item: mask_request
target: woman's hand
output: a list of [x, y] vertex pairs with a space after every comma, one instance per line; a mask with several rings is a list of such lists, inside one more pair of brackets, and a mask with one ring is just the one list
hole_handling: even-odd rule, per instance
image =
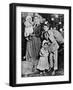
[[31, 33], [30, 32], [30, 36], [35, 36], [35, 34]]

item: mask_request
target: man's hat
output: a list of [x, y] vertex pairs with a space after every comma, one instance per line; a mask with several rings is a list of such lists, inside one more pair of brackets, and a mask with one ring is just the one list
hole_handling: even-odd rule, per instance
[[45, 21], [43, 25], [44, 26], [48, 26], [49, 27], [51, 25], [47, 22], [49, 21]]

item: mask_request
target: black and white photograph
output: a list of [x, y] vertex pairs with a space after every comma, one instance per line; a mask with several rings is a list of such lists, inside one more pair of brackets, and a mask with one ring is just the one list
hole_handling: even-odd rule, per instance
[[22, 64], [21, 68], [22, 74], [21, 72], [22, 77], [28, 77], [45, 76], [53, 76], [64, 75], [64, 14], [52, 14], [54, 13], [50, 14], [40, 13], [24, 12], [21, 12], [22, 28], [21, 33], [22, 31], [22, 52], [21, 50], [22, 54]]
[[58, 84], [71, 83], [71, 7], [65, 6], [44, 5], [28, 4], [20, 4], [12, 3], [14, 4], [10, 4], [10, 86], [24, 86], [39, 85]]

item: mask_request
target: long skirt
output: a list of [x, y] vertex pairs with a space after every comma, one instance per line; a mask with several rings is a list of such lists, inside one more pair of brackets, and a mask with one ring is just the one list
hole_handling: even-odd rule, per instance
[[46, 70], [44, 69], [49, 70], [49, 66], [48, 57], [40, 57], [37, 67], [37, 69], [42, 70]]
[[[35, 63], [38, 58], [39, 55], [39, 52], [40, 52], [41, 41], [40, 38], [37, 38], [37, 37], [32, 37], [32, 39], [27, 41], [27, 46], [26, 46], [26, 61], [30, 61], [32, 62]], [[32, 61], [31, 61], [32, 60]]]

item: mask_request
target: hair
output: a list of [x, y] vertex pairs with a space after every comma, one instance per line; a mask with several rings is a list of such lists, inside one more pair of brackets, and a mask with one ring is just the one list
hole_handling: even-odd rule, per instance
[[27, 16], [26, 19], [27, 22], [27, 19], [31, 18], [32, 20], [32, 17], [31, 16]]
[[45, 26], [50, 27], [50, 25], [48, 24], [43, 24], [43, 28]]
[[35, 17], [39, 18], [40, 23], [43, 23], [44, 20], [42, 16], [38, 14], [35, 14], [34, 19]]
[[48, 40], [47, 42], [44, 38], [44, 42], [43, 40], [42, 45], [43, 46], [47, 44], [48, 46]]
[[45, 42], [44, 45], [47, 44], [48, 46], [48, 42]]

